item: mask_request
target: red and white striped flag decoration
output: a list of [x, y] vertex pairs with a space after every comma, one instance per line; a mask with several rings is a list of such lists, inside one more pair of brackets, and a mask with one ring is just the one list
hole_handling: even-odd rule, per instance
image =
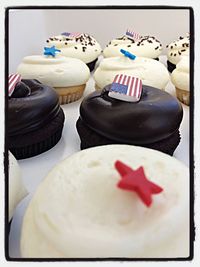
[[112, 84], [109, 91], [109, 95], [110, 97], [125, 101], [130, 102], [138, 102], [140, 99], [142, 91], [142, 83], [141, 79], [123, 74], [120, 74], [116, 75]]
[[83, 33], [77, 32], [64, 32], [60, 35], [63, 35], [70, 38], [77, 38]]
[[131, 30], [127, 29], [126, 34], [126, 36], [130, 38], [135, 40], [139, 40], [140, 39], [140, 35], [137, 33]]
[[8, 95], [11, 96], [14, 91], [16, 84], [21, 81], [21, 75], [17, 74], [11, 74], [10, 76], [9, 74], [8, 85]]

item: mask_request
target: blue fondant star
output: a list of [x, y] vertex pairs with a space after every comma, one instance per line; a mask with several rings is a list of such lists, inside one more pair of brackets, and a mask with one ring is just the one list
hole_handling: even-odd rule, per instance
[[44, 55], [47, 55], [55, 57], [56, 53], [57, 52], [61, 52], [61, 50], [55, 48], [55, 46], [51, 46], [53, 47], [44, 47]]
[[120, 52], [125, 56], [133, 60], [137, 57], [133, 54], [123, 49], [120, 49]]

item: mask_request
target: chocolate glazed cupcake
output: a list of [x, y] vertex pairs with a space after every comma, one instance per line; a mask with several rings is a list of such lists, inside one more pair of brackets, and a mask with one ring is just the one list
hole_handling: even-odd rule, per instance
[[81, 149], [89, 148], [90, 147], [109, 144], [125, 144], [136, 145], [154, 149], [161, 151], [170, 155], [173, 155], [173, 153], [180, 141], [179, 127], [182, 120], [183, 114], [182, 106], [177, 100], [177, 99], [166, 92], [149, 86], [143, 85], [140, 101], [136, 103], [127, 102], [112, 98], [108, 94], [111, 85], [109, 85], [104, 88], [102, 92], [93, 92], [84, 99], [80, 107], [80, 116], [77, 122], [77, 128], [81, 141]]
[[64, 121], [64, 114], [59, 104], [58, 94], [50, 87], [42, 84], [36, 80], [23, 79], [16, 85], [15, 89], [8, 102], [8, 145], [9, 149], [17, 159], [22, 159], [32, 157], [48, 150], [57, 144], [61, 137]]

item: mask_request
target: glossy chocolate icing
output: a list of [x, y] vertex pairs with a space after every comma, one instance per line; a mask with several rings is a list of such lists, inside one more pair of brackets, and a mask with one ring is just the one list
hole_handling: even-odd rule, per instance
[[60, 107], [57, 93], [50, 87], [43, 84], [36, 80], [23, 79], [21, 82], [16, 85], [16, 91], [11, 96], [8, 101], [8, 135], [13, 136], [27, 133], [38, 129], [48, 123], [56, 117], [60, 111]]
[[136, 103], [127, 102], [115, 99], [108, 96], [108, 92], [110, 85], [109, 85], [104, 88], [102, 92], [97, 91], [92, 93], [85, 98], [81, 104], [80, 109], [80, 118], [88, 127], [97, 133], [105, 137], [119, 142], [140, 145], [153, 143], [167, 138], [177, 131], [182, 120], [183, 114], [183, 110], [181, 105], [177, 99], [166, 92], [152, 87], [143, 85], [142, 95], [140, 101]]

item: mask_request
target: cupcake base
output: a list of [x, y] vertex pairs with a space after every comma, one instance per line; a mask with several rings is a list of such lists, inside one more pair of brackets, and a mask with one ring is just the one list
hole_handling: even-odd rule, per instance
[[14, 136], [10, 137], [8, 137], [8, 143], [9, 149], [15, 157], [17, 159], [23, 159], [35, 156], [44, 152], [50, 149], [57, 144], [61, 137], [64, 121], [64, 114], [62, 108], [56, 118], [43, 127], [35, 131], [21, 135]]
[[190, 101], [190, 96], [189, 91], [184, 90], [177, 88], [176, 89], [176, 95], [179, 100], [186, 105], [188, 105], [189, 107]]
[[[109, 139], [95, 132], [85, 125], [85, 123], [79, 118], [76, 124], [77, 130], [81, 140], [81, 150], [92, 147], [97, 146], [112, 144], [125, 144], [127, 143], [117, 142], [114, 140]], [[174, 155], [173, 154], [180, 141], [180, 134], [178, 129], [176, 132], [169, 137], [163, 140], [154, 143], [148, 144], [143, 144], [145, 145], [140, 144], [139, 146], [142, 146], [148, 148], [154, 149], [170, 155]], [[135, 145], [137, 144], [132, 144]]]
[[78, 100], [82, 97], [84, 91], [86, 86], [86, 84], [82, 85], [69, 87], [54, 87], [59, 96], [59, 103], [62, 104], [66, 104], [77, 101]]
[[170, 73], [174, 72], [173, 71], [176, 67], [176, 65], [167, 60], [167, 68]]
[[90, 70], [90, 72], [94, 70], [96, 62], [97, 62], [98, 58], [93, 61], [86, 64]]

